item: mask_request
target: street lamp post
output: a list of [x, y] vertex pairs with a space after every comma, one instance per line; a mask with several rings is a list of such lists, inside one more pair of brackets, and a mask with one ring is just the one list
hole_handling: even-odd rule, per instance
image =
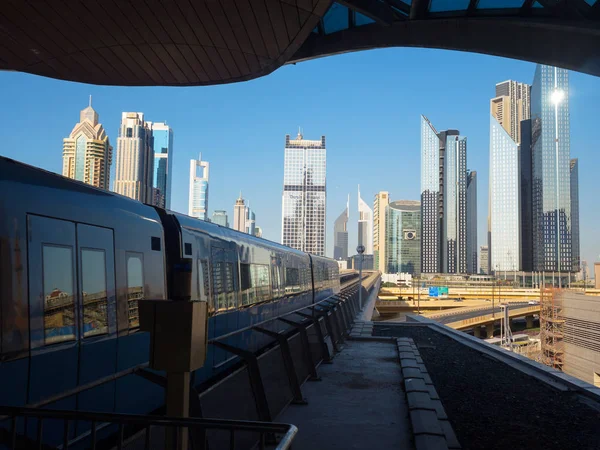
[[357, 246], [356, 250], [359, 255], [359, 303], [361, 311], [363, 307], [362, 298], [362, 276], [363, 258], [363, 254], [366, 248], [362, 245], [358, 245], [360, 246]]

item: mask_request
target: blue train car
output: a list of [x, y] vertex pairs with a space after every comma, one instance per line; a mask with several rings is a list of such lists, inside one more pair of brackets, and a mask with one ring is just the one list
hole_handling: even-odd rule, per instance
[[[0, 404], [15, 406], [44, 404], [48, 408], [148, 413], [163, 405], [164, 393], [160, 386], [139, 376], [130, 375], [72, 395], [64, 394], [107, 376], [121, 373], [148, 360], [149, 335], [139, 330], [138, 304], [145, 299], [164, 300], [178, 296], [175, 273], [181, 262], [192, 263], [191, 286], [186, 287], [190, 300], [205, 299], [209, 305], [209, 338], [216, 338], [319, 301], [339, 291], [338, 267], [336, 261], [311, 255], [217, 225], [151, 206], [51, 173], [0, 157], [0, 382]], [[206, 365], [195, 374], [194, 383], [198, 385], [219, 374], [235, 362], [235, 356], [210, 346]], [[229, 338], [227, 342], [252, 352], [267, 344], [267, 336], [245, 331]], [[268, 326], [277, 331], [283, 324], [273, 320]], [[72, 430], [74, 435], [85, 430]]]

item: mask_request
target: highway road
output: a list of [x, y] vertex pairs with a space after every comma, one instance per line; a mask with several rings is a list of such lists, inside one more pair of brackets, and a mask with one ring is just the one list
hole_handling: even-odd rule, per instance
[[[490, 304], [490, 307], [486, 309], [480, 309], [480, 310], [454, 314], [450, 315], [437, 319], [434, 318], [432, 319], [444, 324], [456, 322], [474, 317], [477, 317], [492, 313], [492, 308]], [[510, 310], [514, 310], [524, 306], [529, 306], [527, 302], [511, 303]], [[499, 313], [501, 312], [501, 308], [497, 306], [493, 308], [494, 312]]]

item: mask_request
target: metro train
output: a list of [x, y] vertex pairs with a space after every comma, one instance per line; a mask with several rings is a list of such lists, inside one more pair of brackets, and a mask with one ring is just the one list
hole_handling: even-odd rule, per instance
[[[160, 407], [164, 400], [164, 390], [150, 381], [132, 374], [65, 398], [59, 394], [149, 361], [149, 334], [139, 330], [138, 304], [145, 299], [172, 299], [181, 295], [175, 280], [183, 261], [192, 268], [189, 300], [206, 300], [209, 306], [208, 337], [212, 339], [314, 303], [340, 292], [338, 265], [335, 261], [309, 254], [204, 221], [152, 206], [5, 158], [0, 157], [0, 405], [14, 406], [35, 405], [48, 399], [57, 399], [44, 407], [112, 412], [148, 413]], [[194, 384], [198, 385], [221, 373], [237, 361], [233, 355], [209, 345], [206, 364], [194, 374]], [[226, 342], [253, 351], [267, 344], [267, 337], [253, 332], [241, 332]], [[285, 324], [273, 320], [268, 326], [280, 332]]]

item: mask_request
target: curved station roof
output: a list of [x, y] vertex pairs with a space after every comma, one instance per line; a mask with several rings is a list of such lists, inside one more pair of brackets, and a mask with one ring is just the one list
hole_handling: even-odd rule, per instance
[[6, 0], [0, 10], [0, 69], [26, 72], [60, 79], [106, 85], [207, 85], [242, 81], [266, 75], [282, 65], [345, 52], [396, 46], [439, 48], [475, 52], [539, 62], [600, 76], [600, 0], [342, 0], [160, 0]]

